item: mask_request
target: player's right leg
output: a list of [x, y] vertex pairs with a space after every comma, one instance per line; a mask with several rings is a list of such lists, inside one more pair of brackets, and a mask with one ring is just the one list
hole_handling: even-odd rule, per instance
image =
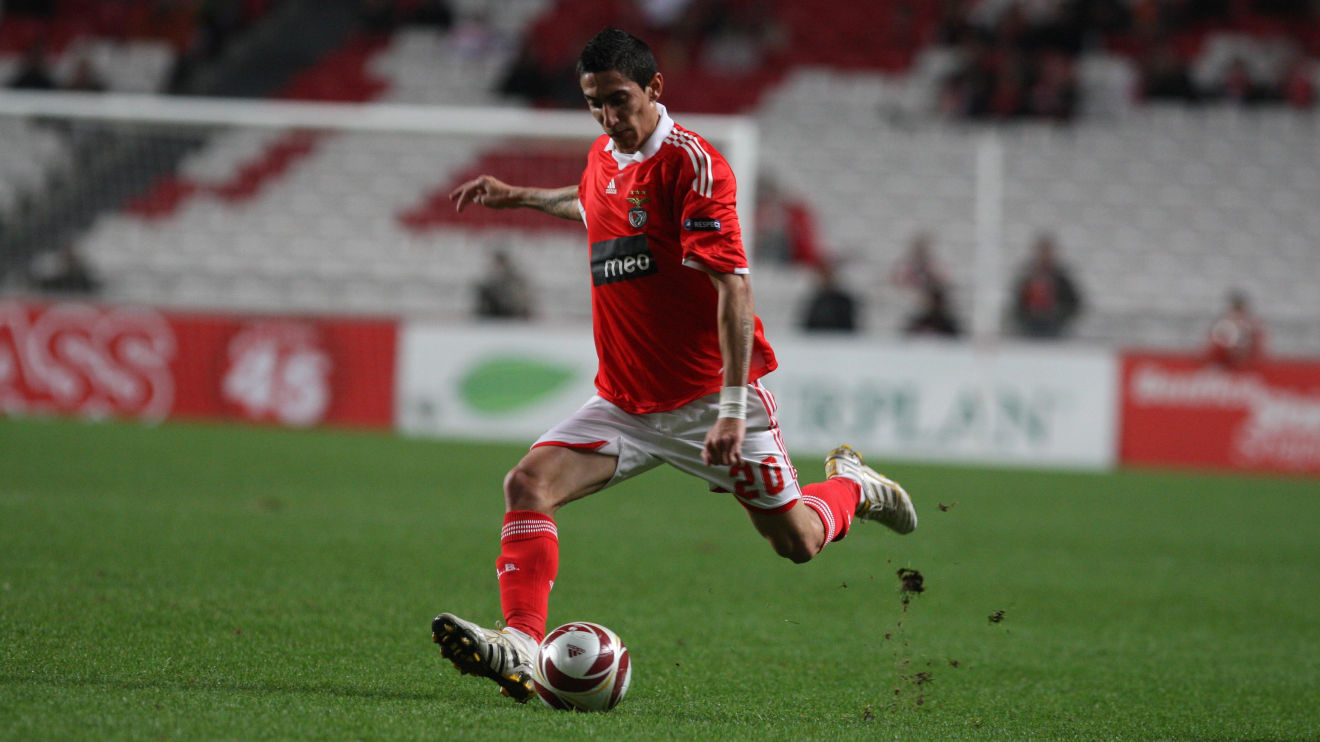
[[497, 568], [505, 628], [497, 632], [444, 612], [432, 622], [433, 640], [440, 646], [441, 654], [465, 674], [472, 674], [493, 680], [505, 694], [521, 702], [532, 696], [531, 669], [540, 639], [544, 636], [549, 596], [558, 568], [558, 535], [552, 515], [560, 506], [603, 488], [615, 473], [616, 457], [562, 444], [535, 446], [506, 476], [504, 486], [506, 509]]
[[557, 574], [559, 555], [558, 532], [553, 516], [563, 505], [597, 491], [610, 481], [616, 470], [616, 457], [565, 445], [553, 444], [534, 447], [506, 476], [504, 486], [506, 509], [501, 537], [501, 551], [496, 563], [504, 621], [507, 626], [520, 630], [540, 641], [545, 636], [549, 594]]
[[542, 443], [533, 447], [505, 477], [504, 490], [507, 511], [523, 510], [536, 512], [551, 516], [565, 504], [598, 491], [614, 477], [619, 457], [600, 453], [589, 446], [566, 443]]
[[432, 622], [432, 640], [439, 645], [443, 657], [450, 660], [460, 672], [487, 678], [495, 682], [504, 694], [524, 703], [533, 693], [531, 667], [535, 659], [538, 642], [524, 632], [507, 627], [499, 631], [483, 627], [447, 612], [438, 615]]

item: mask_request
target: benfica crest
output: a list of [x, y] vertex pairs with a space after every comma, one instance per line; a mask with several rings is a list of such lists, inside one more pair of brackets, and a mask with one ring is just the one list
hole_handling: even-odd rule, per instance
[[633, 205], [628, 214], [629, 221], [632, 227], [639, 229], [645, 226], [648, 220], [648, 214], [641, 206], [649, 200], [649, 198], [644, 197], [645, 191], [635, 191], [630, 192], [634, 195], [627, 198], [628, 202]]

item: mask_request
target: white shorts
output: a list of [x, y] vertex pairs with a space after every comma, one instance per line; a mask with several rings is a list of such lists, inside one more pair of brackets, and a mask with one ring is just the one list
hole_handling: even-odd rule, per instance
[[671, 411], [634, 415], [595, 395], [574, 414], [542, 435], [533, 446], [554, 445], [593, 451], [617, 457], [616, 471], [605, 487], [611, 486], [665, 463], [709, 482], [711, 491], [732, 493], [748, 510], [779, 512], [789, 509], [801, 496], [796, 471], [791, 463], [774, 414], [776, 407], [773, 395], [758, 382], [749, 383], [746, 430], [741, 463], [733, 466], [707, 466], [702, 460], [705, 436], [718, 417], [719, 394], [711, 394]]

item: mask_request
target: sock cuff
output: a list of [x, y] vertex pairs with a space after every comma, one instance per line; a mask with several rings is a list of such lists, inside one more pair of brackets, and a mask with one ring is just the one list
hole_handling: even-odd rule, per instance
[[510, 511], [505, 514], [501, 537], [501, 542], [510, 542], [527, 540], [548, 535], [557, 542], [557, 527], [552, 517], [535, 511]]
[[834, 540], [838, 532], [835, 520], [830, 507], [824, 500], [816, 496], [804, 494], [802, 498], [803, 504], [815, 511], [820, 518], [825, 530], [825, 543], [829, 543]]

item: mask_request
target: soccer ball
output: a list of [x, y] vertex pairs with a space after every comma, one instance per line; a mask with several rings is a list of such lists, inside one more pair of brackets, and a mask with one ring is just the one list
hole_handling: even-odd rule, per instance
[[607, 711], [616, 706], [623, 698], [630, 684], [631, 670], [628, 650], [618, 636], [608, 628], [591, 622], [576, 622], [563, 625], [550, 632], [541, 643], [533, 670], [533, 683], [537, 695], [547, 705], [558, 710]]

